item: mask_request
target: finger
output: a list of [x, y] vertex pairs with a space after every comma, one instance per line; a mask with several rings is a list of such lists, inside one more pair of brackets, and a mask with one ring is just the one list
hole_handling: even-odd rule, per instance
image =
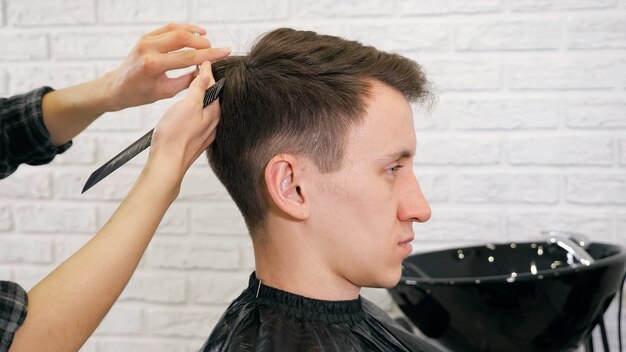
[[154, 64], [154, 72], [159, 73], [171, 70], [185, 68], [194, 65], [198, 65], [206, 61], [215, 61], [220, 60], [226, 57], [230, 54], [230, 49], [226, 48], [209, 48], [211, 49], [195, 50], [187, 50], [179, 52], [163, 54], [159, 54], [156, 58]]
[[190, 72], [179, 77], [173, 78], [168, 78], [163, 90], [164, 90], [164, 97], [173, 97], [181, 91], [189, 87], [191, 83], [196, 77], [195, 72]]
[[191, 83], [188, 91], [187, 96], [194, 101], [202, 102], [204, 98], [205, 91], [215, 83], [211, 68], [211, 64], [208, 60], [200, 66], [199, 74]]
[[184, 48], [205, 49], [211, 47], [211, 43], [207, 38], [194, 34], [191, 32], [180, 30], [175, 30], [156, 36], [144, 40], [149, 41], [148, 45], [152, 46], [152, 49], [162, 53], [166, 53]]
[[176, 30], [181, 30], [193, 33], [193, 32], [197, 32], [201, 35], [205, 35], [206, 31], [205, 29], [196, 25], [190, 24], [181, 24], [171, 23], [166, 25], [155, 30], [145, 34], [144, 37], [150, 37], [160, 35], [164, 33]]

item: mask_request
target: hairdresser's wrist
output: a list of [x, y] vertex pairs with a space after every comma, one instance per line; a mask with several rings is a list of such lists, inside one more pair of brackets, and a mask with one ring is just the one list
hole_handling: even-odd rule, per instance
[[124, 103], [125, 100], [124, 97], [119, 95], [119, 78], [117, 73], [118, 69], [107, 72], [103, 75], [97, 79], [100, 83], [101, 90], [101, 94], [103, 98], [103, 109], [107, 112], [113, 112], [121, 110], [130, 107], [129, 105]]
[[151, 154], [149, 157], [140, 177], [141, 179], [158, 185], [158, 191], [162, 193], [169, 201], [173, 202], [179, 194], [182, 182], [185, 172], [176, 160], [162, 155], [157, 155]]

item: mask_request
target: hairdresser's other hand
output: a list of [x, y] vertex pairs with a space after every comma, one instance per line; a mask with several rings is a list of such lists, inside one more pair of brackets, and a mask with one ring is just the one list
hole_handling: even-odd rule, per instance
[[129, 281], [166, 211], [178, 195], [183, 175], [190, 165], [214, 139], [220, 112], [219, 104], [215, 101], [206, 108], [202, 107], [205, 90], [214, 83], [210, 62], [206, 62], [201, 67], [199, 76], [192, 82], [186, 97], [174, 104], [164, 115], [155, 128], [148, 163], [119, 207], [96, 235], [84, 246], [28, 292], [28, 313], [23, 325], [17, 331], [10, 351], [78, 351], [100, 323]]
[[148, 163], [148, 167], [158, 169], [160, 177], [179, 186], [184, 175], [193, 162], [198, 158], [215, 138], [216, 127], [219, 121], [220, 115], [219, 101], [214, 101], [203, 109], [203, 102], [205, 91], [215, 83], [210, 62], [205, 62], [200, 67], [199, 74], [192, 82], [185, 97], [169, 108], [156, 126], [153, 134]]
[[[128, 56], [118, 68], [104, 75], [108, 82], [109, 112], [150, 103], [165, 98], [172, 97], [182, 90], [188, 87], [195, 76], [194, 71], [175, 78], [170, 78], [166, 75], [166, 71], [185, 68], [207, 61], [214, 61], [222, 59], [229, 55], [230, 51], [225, 48], [211, 48], [211, 42], [202, 36], [206, 34], [206, 30], [198, 26], [190, 24], [169, 24], [144, 35], [134, 47]], [[191, 48], [196, 50], [179, 50], [184, 48]], [[194, 35], [195, 31], [201, 35]]]

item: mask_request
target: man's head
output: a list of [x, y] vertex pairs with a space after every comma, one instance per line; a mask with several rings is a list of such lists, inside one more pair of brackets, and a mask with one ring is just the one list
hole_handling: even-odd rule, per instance
[[360, 43], [306, 31], [278, 29], [263, 36], [246, 56], [235, 56], [215, 63], [213, 70], [216, 79], [226, 77], [226, 84], [220, 100], [221, 118], [215, 141], [207, 151], [211, 166], [241, 211], [251, 233], [263, 225], [273, 204], [266, 185], [266, 167], [275, 155], [287, 154], [307, 158], [323, 173], [331, 173], [342, 168], [348, 133], [363, 122], [374, 85], [381, 83], [397, 92], [406, 102], [421, 100], [429, 96], [426, 79], [418, 64], [399, 55], [386, 53]]

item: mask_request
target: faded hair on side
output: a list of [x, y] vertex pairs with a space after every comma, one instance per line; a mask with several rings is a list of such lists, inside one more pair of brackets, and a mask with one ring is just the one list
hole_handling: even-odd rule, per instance
[[210, 165], [239, 208], [251, 233], [264, 221], [269, 205], [265, 189], [264, 168], [272, 157], [281, 153], [289, 153], [307, 157], [323, 172], [331, 172], [340, 169], [346, 138], [349, 130], [364, 118], [371, 79], [378, 80], [402, 93], [409, 102], [421, 101], [430, 97], [427, 80], [419, 64], [400, 55], [384, 52], [358, 42], [313, 32], [281, 28], [270, 32], [261, 37], [246, 56], [232, 56], [213, 64], [213, 72], [216, 80], [225, 78], [225, 85], [220, 99], [221, 117], [214, 142], [206, 150]]

